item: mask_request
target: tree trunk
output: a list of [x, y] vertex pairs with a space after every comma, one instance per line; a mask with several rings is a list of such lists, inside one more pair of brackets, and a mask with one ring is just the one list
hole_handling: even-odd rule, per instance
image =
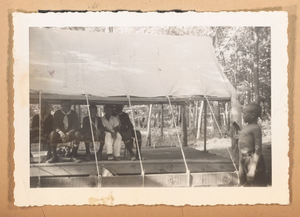
[[192, 126], [191, 122], [192, 120], [192, 114], [191, 107], [191, 103], [189, 104], [188, 117], [188, 127], [191, 128]]
[[186, 105], [182, 105], [181, 108], [181, 117], [182, 133], [182, 145], [185, 147], [187, 147], [187, 130], [186, 115]]
[[237, 86], [237, 77], [236, 79], [237, 76], [237, 72], [238, 74], [237, 70], [238, 66], [238, 61], [237, 48], [235, 51], [235, 62], [234, 77], [234, 86], [236, 90]]
[[218, 101], [214, 101], [213, 104], [212, 110], [213, 110], [217, 123], [220, 127], [221, 124], [220, 117], [220, 110], [219, 103]]
[[149, 109], [149, 111], [147, 123], [147, 129], [146, 144], [147, 146], [151, 146], [151, 122], [152, 104], [150, 104]]
[[140, 129], [141, 126], [140, 119], [140, 117], [137, 117], [137, 125]]
[[157, 126], [158, 128], [162, 126], [160, 126], [161, 122], [161, 113], [159, 110], [157, 113]]
[[196, 101], [194, 107], [194, 117], [193, 121], [194, 125], [194, 128], [197, 129], [197, 125], [198, 113], [198, 101]]
[[178, 112], [177, 121], [177, 127], [181, 121], [181, 107], [179, 104], [178, 108]]
[[230, 131], [230, 118], [228, 106], [228, 102], [226, 102], [225, 105], [225, 111], [224, 109], [225, 115], [225, 122], [227, 127], [227, 131]]
[[260, 103], [259, 88], [259, 71], [258, 73], [259, 67], [259, 32], [259, 27], [255, 27], [254, 30], [255, 39], [254, 54], [254, 62], [253, 79], [254, 90], [255, 98], [255, 102], [259, 104]]
[[203, 106], [204, 102], [202, 100], [201, 102], [200, 109], [198, 117], [198, 121], [197, 132], [197, 138], [196, 136], [197, 140], [200, 138], [201, 128], [201, 124], [202, 120], [201, 122], [202, 118]]

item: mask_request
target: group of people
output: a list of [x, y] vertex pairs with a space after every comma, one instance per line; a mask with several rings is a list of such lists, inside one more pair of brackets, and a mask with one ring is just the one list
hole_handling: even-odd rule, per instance
[[[98, 117], [98, 110], [96, 105], [89, 105], [90, 116], [84, 117], [83, 121], [82, 128], [79, 128], [78, 117], [77, 113], [71, 109], [71, 102], [67, 100], [63, 100], [61, 103], [61, 109], [56, 111], [53, 117], [49, 111], [49, 106], [46, 101], [42, 103], [41, 114], [41, 136], [49, 141], [47, 156], [47, 163], [53, 163], [58, 162], [57, 145], [59, 143], [73, 142], [71, 156], [72, 162], [81, 162], [77, 157], [77, 153], [80, 141], [84, 141], [86, 149], [86, 156], [85, 158], [88, 162], [91, 158], [90, 145], [93, 136], [95, 141], [100, 143], [100, 147], [97, 153], [98, 160], [102, 159], [102, 153], [104, 145], [106, 146], [108, 160], [120, 160], [120, 156], [121, 142], [123, 141], [127, 150], [130, 154], [130, 159], [133, 160], [139, 159], [141, 155], [141, 135], [140, 131], [135, 131], [133, 126], [127, 113], [123, 112], [123, 105], [110, 105], [108, 104], [104, 106], [104, 117]], [[33, 117], [30, 136], [33, 138], [39, 136], [39, 114]], [[136, 138], [136, 153], [133, 152], [133, 145]]]
[[[78, 163], [77, 152], [80, 141], [84, 140], [86, 148], [86, 160], [90, 160], [91, 157], [89, 145], [92, 139], [92, 133], [93, 131], [94, 140], [100, 142], [100, 147], [97, 153], [98, 159], [101, 159], [102, 150], [104, 145], [106, 145], [108, 160], [120, 160], [120, 156], [121, 140], [130, 154], [131, 160], [139, 159], [141, 148], [141, 132], [135, 131], [127, 113], [123, 112], [123, 105], [104, 105], [104, 117], [97, 116], [98, 111], [96, 105], [89, 105], [90, 116], [84, 117], [82, 128], [78, 129], [78, 117], [76, 112], [71, 109], [71, 102], [66, 100], [61, 102], [61, 109], [56, 111], [53, 118], [49, 110], [48, 104], [44, 102], [41, 109], [42, 137], [50, 139], [50, 144], [47, 156], [47, 163], [54, 163], [58, 161], [57, 150], [57, 144], [61, 142], [69, 142], [74, 141], [74, 145], [72, 151], [72, 160]], [[239, 134], [238, 138], [239, 156], [239, 177], [241, 186], [266, 186], [266, 171], [264, 159], [262, 155], [262, 136], [261, 129], [257, 122], [261, 112], [261, 107], [255, 103], [250, 103], [243, 108], [243, 116], [244, 120], [247, 124]], [[32, 123], [31, 138], [39, 135], [39, 115], [33, 117]], [[134, 138], [137, 138], [136, 153], [132, 151]]]

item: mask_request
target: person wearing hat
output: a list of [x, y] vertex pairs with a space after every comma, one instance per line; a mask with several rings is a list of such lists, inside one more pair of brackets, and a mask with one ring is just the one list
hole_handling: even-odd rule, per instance
[[57, 147], [57, 143], [65, 142], [70, 142], [74, 141], [74, 145], [72, 149], [72, 161], [76, 163], [81, 161], [76, 158], [80, 140], [81, 136], [80, 132], [76, 130], [78, 130], [78, 117], [76, 112], [72, 110], [71, 109], [71, 102], [68, 100], [62, 100], [61, 105], [61, 109], [56, 111], [54, 115], [53, 126], [53, 130], [50, 135], [50, 144], [53, 156], [50, 159], [45, 162], [49, 163], [53, 163], [58, 162], [58, 158], [56, 149]]
[[121, 140], [122, 138], [119, 132], [119, 122], [117, 118], [113, 116], [112, 117], [113, 111], [113, 105], [105, 105], [104, 107], [104, 111], [105, 115], [101, 118], [105, 133], [105, 143], [107, 151], [108, 159], [109, 160], [120, 160], [120, 156]]
[[[46, 101], [42, 101], [41, 106], [41, 138], [45, 140], [48, 140], [51, 132], [52, 131], [53, 117], [51, 114], [52, 108]], [[34, 139], [39, 137], [39, 114], [37, 114], [33, 116], [31, 124], [30, 137], [30, 145]], [[30, 157], [32, 157], [31, 150], [30, 151]], [[49, 149], [48, 151], [48, 156], [49, 154]]]
[[141, 146], [142, 142], [141, 139], [141, 135], [140, 131], [137, 130], [135, 131], [137, 136], [138, 142], [137, 141], [138, 146], [136, 146], [136, 153], [135, 155], [132, 149], [133, 147], [133, 138], [135, 138], [135, 135], [133, 126], [127, 113], [123, 112], [123, 105], [117, 104], [119, 105], [115, 105], [114, 111], [114, 115], [119, 119], [120, 125], [119, 130], [120, 128], [120, 133], [122, 137], [122, 141], [124, 142], [126, 148], [130, 154], [130, 159], [133, 161], [137, 159], [139, 159], [138, 148], [141, 153]]

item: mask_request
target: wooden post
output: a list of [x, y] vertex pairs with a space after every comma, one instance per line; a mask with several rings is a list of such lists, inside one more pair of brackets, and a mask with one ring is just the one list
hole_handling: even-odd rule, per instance
[[228, 106], [228, 102], [225, 102], [225, 107], [224, 111], [225, 115], [225, 124], [223, 124], [227, 127], [227, 131], [231, 130], [230, 129], [230, 123], [228, 123], [229, 117]]
[[189, 105], [189, 113], [188, 118], [189, 128], [193, 127], [192, 126], [192, 122], [191, 124], [192, 120], [192, 113], [191, 102]]
[[159, 107], [157, 104], [157, 109], [158, 111], [156, 115], [157, 115], [157, 127], [158, 129], [161, 121], [161, 119], [160, 121], [161, 117], [161, 113], [160, 115], [161, 111], [160, 112]]
[[164, 106], [162, 103], [161, 108], [161, 136], [163, 140], [163, 132], [164, 118]]
[[193, 118], [194, 122], [194, 128], [197, 129], [197, 123], [198, 117], [197, 119], [198, 115], [198, 101], [196, 101], [194, 107], [194, 120]]
[[199, 114], [198, 119], [197, 134], [197, 140], [200, 139], [201, 128], [202, 120], [202, 115], [203, 111], [204, 103], [205, 102], [201, 101]]
[[[77, 106], [75, 103], [73, 106], [73, 110], [77, 113], [78, 123], [78, 127], [80, 130], [81, 126], [81, 125], [78, 112], [77, 110]], [[80, 105], [79, 104], [79, 106], [80, 106]]]
[[151, 122], [152, 108], [152, 104], [150, 104], [148, 117], [147, 126], [147, 131], [146, 144], [147, 146], [151, 146]]
[[206, 151], [206, 142], [207, 128], [207, 103], [208, 102], [204, 101], [204, 151]]
[[181, 116], [181, 105], [178, 105], [178, 111], [177, 122], [177, 126], [178, 126], [181, 120], [180, 118]]
[[78, 105], [78, 116], [79, 122], [78, 120], [79, 124], [80, 129], [81, 127], [81, 105]]
[[182, 129], [182, 145], [185, 147], [187, 147], [187, 130], [186, 115], [186, 105], [182, 105], [181, 108], [181, 119], [182, 123], [181, 121]]
[[[228, 108], [228, 124], [227, 122], [228, 126], [228, 131], [230, 131], [231, 125], [231, 117], [230, 108]], [[228, 102], [227, 106], [231, 105], [229, 103]]]

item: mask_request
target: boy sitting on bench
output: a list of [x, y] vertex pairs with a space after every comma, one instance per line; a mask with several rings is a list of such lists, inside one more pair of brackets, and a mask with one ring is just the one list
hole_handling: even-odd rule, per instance
[[240, 186], [266, 186], [266, 172], [264, 159], [262, 155], [262, 136], [261, 129], [257, 122], [258, 118], [261, 113], [261, 107], [256, 103], [250, 103], [244, 107], [243, 112], [243, 119], [248, 125], [244, 127], [239, 136], [238, 146], [240, 150], [239, 163], [239, 170]]
[[[121, 140], [122, 138], [119, 132], [119, 122], [117, 118], [113, 116], [112, 117], [113, 110], [113, 106], [111, 105], [105, 105], [104, 107], [104, 111], [105, 115], [101, 118], [105, 133], [105, 143], [107, 151], [108, 156], [108, 160], [120, 160], [120, 156]], [[102, 148], [103, 146], [100, 145], [100, 148], [98, 153], [99, 159], [101, 158]]]
[[[78, 117], [76, 112], [72, 110], [71, 109], [71, 102], [68, 100], [62, 100], [61, 105], [62, 109], [55, 112], [54, 116], [53, 125], [53, 130], [50, 135], [50, 144], [53, 156], [48, 160], [45, 162], [49, 163], [53, 163], [58, 162], [58, 158], [56, 149], [57, 147], [57, 143], [59, 143], [63, 142], [63, 143], [75, 141], [74, 147], [72, 149], [72, 161], [75, 162], [80, 162], [80, 160], [76, 159], [77, 153], [78, 148], [80, 140], [80, 132], [77, 131], [78, 127]], [[47, 156], [47, 158], [49, 157], [51, 156]]]
[[[102, 121], [100, 117], [97, 116], [97, 106], [95, 105], [90, 105], [89, 107], [92, 123], [93, 133], [95, 142], [99, 142], [102, 140], [104, 140], [104, 126], [102, 125]], [[82, 136], [85, 143], [86, 149], [86, 159], [88, 162], [91, 158], [90, 150], [89, 148], [89, 144], [92, 140], [92, 138], [90, 122], [89, 116], [85, 116], [83, 120], [83, 128], [81, 129], [80, 130]], [[101, 144], [103, 149], [103, 145], [105, 144]]]
[[[52, 130], [53, 118], [53, 117], [51, 114], [52, 108], [47, 102], [43, 101], [42, 100], [41, 107], [41, 118], [42, 116], [41, 125], [41, 140], [45, 140], [47, 141]], [[33, 140], [39, 139], [39, 114], [35, 114], [37, 115], [34, 115], [32, 120], [30, 134], [30, 157], [32, 157], [31, 150], [31, 143], [33, 143]]]
[[123, 105], [115, 105], [114, 115], [119, 118], [120, 124], [120, 128], [119, 126], [121, 136], [126, 148], [130, 154], [130, 157], [132, 161], [138, 159], [139, 159], [138, 149], [138, 147], [141, 153], [141, 135], [140, 131], [137, 130], [135, 131], [137, 136], [138, 141], [137, 142], [138, 146], [136, 146], [136, 154], [132, 151], [133, 145], [133, 138], [135, 138], [135, 134], [134, 131], [133, 126], [127, 113], [123, 112]]

